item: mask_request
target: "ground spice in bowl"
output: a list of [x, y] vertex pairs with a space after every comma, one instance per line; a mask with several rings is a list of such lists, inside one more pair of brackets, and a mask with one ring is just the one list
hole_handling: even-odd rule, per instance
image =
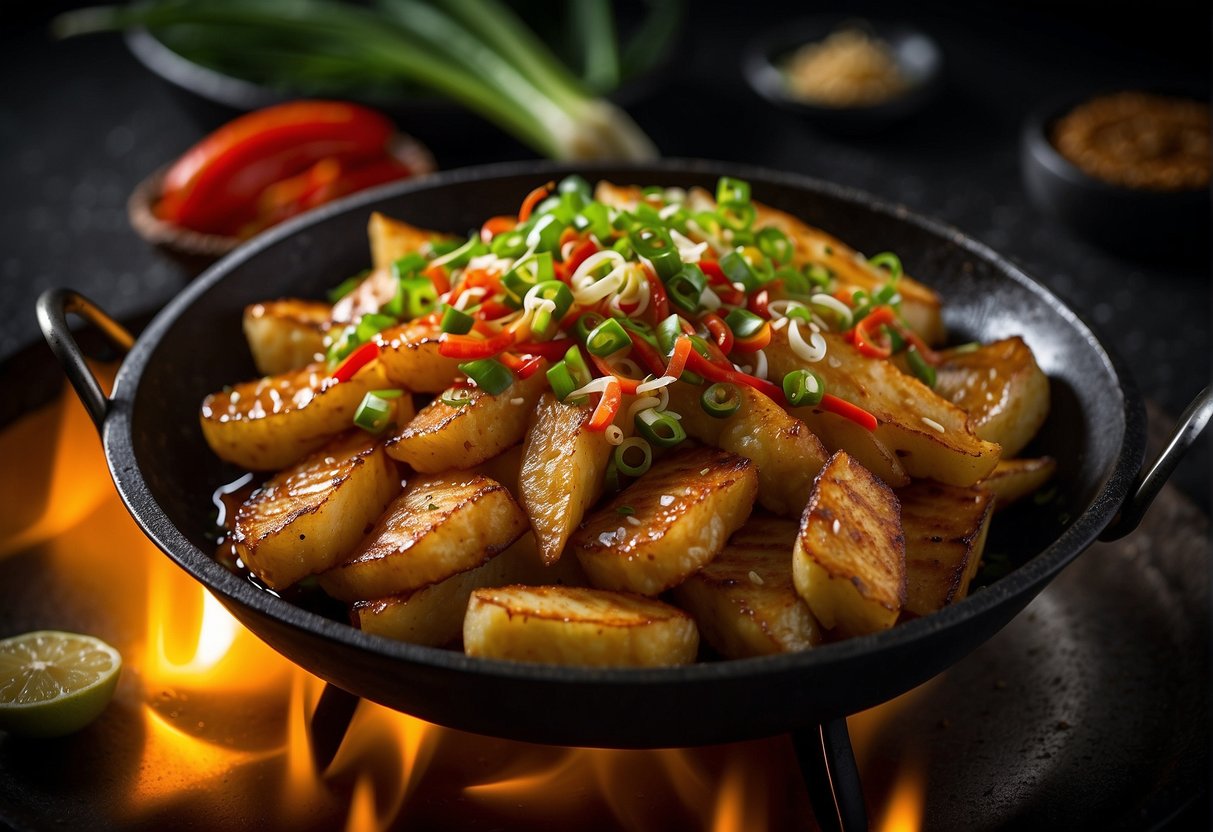
[[1050, 133], [1051, 142], [1065, 158], [1090, 176], [1111, 184], [1130, 188], [1158, 191], [1183, 191], [1207, 188], [1210, 183], [1210, 109], [1208, 105], [1191, 99], [1129, 91], [1099, 96], [1084, 102], [1056, 121]]

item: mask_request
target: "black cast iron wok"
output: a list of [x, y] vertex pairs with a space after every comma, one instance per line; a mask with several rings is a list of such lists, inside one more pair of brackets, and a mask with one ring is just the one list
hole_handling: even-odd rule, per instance
[[1024, 565], [952, 607], [885, 632], [794, 654], [663, 669], [583, 669], [472, 659], [458, 652], [415, 646], [371, 635], [282, 601], [228, 571], [212, 558], [210, 493], [238, 473], [221, 463], [204, 443], [196, 417], [202, 396], [235, 380], [256, 376], [240, 328], [245, 304], [279, 296], [315, 296], [368, 264], [365, 224], [372, 209], [427, 227], [462, 233], [490, 215], [512, 213], [528, 190], [572, 169], [532, 163], [464, 170], [366, 192], [273, 230], [215, 265], [169, 305], [131, 346], [108, 399], [88, 372], [65, 324], [66, 312], [80, 313], [122, 341], [122, 330], [79, 295], [50, 291], [38, 302], [41, 326], [98, 425], [114, 481], [131, 513], [158, 547], [218, 597], [242, 623], [290, 660], [345, 690], [433, 722], [469, 731], [544, 743], [620, 747], [684, 746], [745, 739], [812, 727], [894, 697], [945, 669], [1004, 626], [1065, 566], [1102, 534], [1119, 535], [1130, 530], [1213, 409], [1207, 390], [1150, 477], [1140, 477], [1145, 432], [1142, 400], [1122, 366], [1069, 308], [997, 254], [948, 227], [843, 188], [786, 174], [704, 162], [664, 162], [645, 167], [578, 167], [587, 178], [669, 186], [712, 185], [721, 173], [750, 179], [755, 198], [806, 218], [866, 252], [894, 250], [912, 273], [942, 293], [949, 331], [964, 342], [1022, 334], [1051, 380], [1054, 406], [1034, 450], [1058, 457], [1062, 510], [1001, 520], [1002, 534], [991, 543], [1023, 556]]

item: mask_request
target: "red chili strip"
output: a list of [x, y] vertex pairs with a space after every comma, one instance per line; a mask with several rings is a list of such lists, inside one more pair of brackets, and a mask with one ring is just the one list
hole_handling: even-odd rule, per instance
[[440, 338], [439, 349], [439, 354], [447, 358], [470, 359], [485, 358], [495, 356], [514, 344], [515, 334], [509, 331], [505, 331], [491, 338], [483, 339], [449, 333], [443, 333]]
[[888, 358], [892, 352], [891, 344], [887, 336], [879, 335], [879, 328], [887, 324], [896, 325], [896, 315], [890, 306], [879, 306], [848, 330], [845, 337], [864, 355], [875, 358]]
[[727, 355], [732, 352], [735, 338], [731, 330], [718, 314], [711, 312], [706, 314], [700, 319], [714, 339], [721, 352]]
[[686, 368], [690, 354], [699, 355], [694, 351], [692, 341], [687, 337], [680, 337], [676, 339], [669, 363], [665, 370], [664, 375], [680, 378]]
[[603, 393], [586, 427], [589, 431], [600, 432], [605, 431], [613, 422], [622, 402], [622, 393], [621, 386], [617, 380], [612, 379]]
[[630, 395], [636, 395], [636, 389], [642, 381], [621, 375], [616, 371], [602, 358], [591, 354], [590, 357], [591, 361], [597, 370], [604, 376], [615, 378], [619, 383], [623, 393]]
[[547, 184], [534, 189], [524, 198], [518, 213], [518, 223], [525, 223], [538, 203], [544, 199], [555, 186], [555, 182], [548, 182]]
[[687, 359], [687, 368], [703, 376], [710, 381], [745, 385], [754, 388], [781, 405], [786, 401], [781, 387], [771, 382], [734, 370], [727, 370], [707, 360], [697, 352], [692, 350]]
[[830, 412], [848, 419], [873, 432], [878, 426], [878, 421], [874, 415], [862, 408], [852, 404], [831, 394], [825, 394], [819, 406], [825, 411]]
[[517, 221], [515, 217], [502, 215], [492, 217], [483, 224], [480, 231], [481, 240], [488, 244], [493, 238], [499, 234], [507, 232], [516, 227]]
[[632, 357], [649, 372], [658, 377], [665, 373], [666, 365], [658, 351], [643, 338], [637, 337], [633, 339]]
[[513, 352], [503, 352], [498, 356], [502, 363], [520, 380], [525, 380], [534, 374], [540, 367], [544, 359], [541, 355], [520, 355]]
[[659, 323], [669, 315], [669, 304], [668, 297], [663, 284], [658, 276], [650, 269], [646, 267], [644, 271], [650, 294], [650, 303], [654, 312], [654, 322]]
[[372, 341], [360, 346], [349, 355], [342, 362], [334, 371], [331, 377], [339, 383], [347, 382], [362, 368], [378, 357], [380, 350], [380, 346]]
[[598, 247], [593, 240], [587, 240], [574, 248], [569, 257], [564, 263], [569, 279], [576, 272], [577, 268], [581, 266], [583, 262], [600, 249]]
[[544, 342], [520, 342], [511, 347], [511, 352], [518, 354], [527, 354], [536, 355], [554, 361], [563, 358], [568, 349], [576, 343], [572, 338], [563, 338]]

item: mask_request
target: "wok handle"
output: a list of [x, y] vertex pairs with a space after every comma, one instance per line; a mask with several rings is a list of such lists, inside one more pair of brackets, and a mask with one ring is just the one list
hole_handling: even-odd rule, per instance
[[1186, 409], [1180, 417], [1167, 445], [1149, 469], [1141, 476], [1116, 517], [1101, 536], [1101, 540], [1110, 541], [1122, 538], [1137, 528], [1146, 512], [1189, 448], [1201, 434], [1213, 416], [1213, 386], [1202, 391]]
[[67, 314], [75, 314], [97, 327], [113, 344], [124, 352], [129, 352], [135, 341], [128, 331], [91, 301], [78, 293], [67, 289], [49, 289], [41, 294], [36, 303], [37, 318], [44, 337], [58, 360], [96, 427], [100, 432], [110, 408], [110, 400], [87, 364], [85, 357], [67, 322]]

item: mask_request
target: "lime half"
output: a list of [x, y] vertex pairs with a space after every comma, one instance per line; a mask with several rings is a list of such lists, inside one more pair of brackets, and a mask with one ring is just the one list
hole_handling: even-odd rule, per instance
[[101, 714], [113, 696], [121, 667], [121, 657], [117, 650], [104, 642], [91, 636], [55, 631], [38, 631], [17, 636], [0, 641], [0, 730], [28, 736], [45, 737], [61, 736], [81, 729]]

